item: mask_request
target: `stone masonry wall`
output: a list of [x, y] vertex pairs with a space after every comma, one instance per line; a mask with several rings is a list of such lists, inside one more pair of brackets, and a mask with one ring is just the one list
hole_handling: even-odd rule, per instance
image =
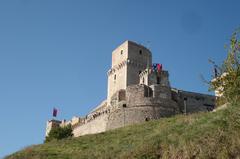
[[158, 119], [162, 117], [164, 117], [171, 116], [173, 111], [171, 108], [164, 107], [151, 105], [141, 105], [143, 106], [133, 107], [129, 107], [123, 108], [125, 107], [120, 108], [117, 110], [111, 113], [110, 112], [109, 119], [107, 125], [107, 130], [112, 129], [113, 129], [129, 125], [137, 123], [139, 123], [154, 119]]
[[113, 129], [124, 126], [142, 122], [153, 119], [158, 119], [162, 117], [168, 117], [176, 114], [179, 113], [178, 106], [177, 108], [177, 103], [170, 99], [171, 93], [166, 94], [170, 97], [164, 98], [163, 99], [160, 95], [160, 91], [158, 91], [158, 95], [156, 99], [151, 96], [146, 95], [146, 91], [147, 92], [152, 89], [151, 88], [145, 85], [133, 85], [135, 86], [131, 86], [127, 87], [126, 94], [126, 104], [124, 105], [119, 105], [118, 109], [110, 113], [109, 118], [107, 125], [107, 130], [109, 129]]
[[106, 129], [108, 118], [108, 114], [103, 114], [98, 117], [84, 124], [80, 125], [73, 130], [74, 137], [76, 137], [88, 134], [93, 134], [102, 132], [106, 131]]
[[174, 89], [172, 89], [172, 97], [178, 104], [181, 111], [182, 112], [184, 113], [185, 112], [184, 99], [186, 103], [186, 113], [193, 113], [201, 111], [210, 111], [214, 109], [215, 105], [215, 96], [198, 93], [185, 91]]

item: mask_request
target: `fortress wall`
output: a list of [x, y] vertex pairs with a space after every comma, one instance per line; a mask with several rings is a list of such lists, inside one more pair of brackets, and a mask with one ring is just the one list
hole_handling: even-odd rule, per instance
[[127, 107], [135, 106], [148, 105], [159, 105], [168, 107], [172, 107], [177, 108], [177, 103], [172, 100], [171, 90], [167, 87], [158, 85], [153, 85], [150, 87], [149, 87], [145, 85], [133, 85], [135, 86], [131, 86], [127, 87], [126, 94], [127, 103]]
[[143, 99], [145, 95], [145, 92], [147, 88], [145, 85], [133, 85], [135, 86], [131, 86], [127, 87], [126, 92], [126, 99], [128, 102], [128, 104], [133, 105], [135, 105], [139, 103], [139, 102], [143, 103], [142, 102], [141, 100], [136, 100], [139, 99]]
[[[136, 123], [145, 122], [143, 121], [154, 119], [158, 119], [162, 117], [168, 117], [176, 114], [180, 112], [178, 108], [177, 103], [170, 99], [171, 93], [168, 87], [167, 95], [165, 96], [170, 96], [170, 97], [164, 98], [159, 97], [155, 98], [151, 97], [146, 97], [146, 93], [150, 87], [149, 87], [145, 85], [133, 85], [135, 86], [131, 86], [127, 87], [126, 94], [126, 105], [124, 106], [119, 104], [119, 108], [109, 114], [109, 119], [107, 125], [107, 130], [112, 129], [113, 129]], [[163, 87], [161, 91], [160, 86], [158, 90], [158, 95], [162, 93], [166, 93], [165, 91], [166, 87]]]
[[103, 114], [82, 125], [76, 127], [73, 131], [74, 137], [76, 137], [88, 134], [93, 134], [102, 132], [106, 131], [106, 125], [108, 118], [108, 114], [106, 113], [107, 114]]
[[127, 107], [125, 108], [123, 107], [109, 114], [109, 120], [107, 124], [107, 130], [113, 129], [137, 123], [139, 123], [154, 119], [158, 119], [161, 117], [167, 117], [173, 115], [173, 108], [163, 107], [159, 106], [145, 105], [146, 106]]
[[170, 99], [171, 101], [171, 91], [169, 87], [162, 86], [158, 85], [152, 85], [151, 87], [153, 91], [153, 97], [155, 98], [159, 98]]
[[179, 97], [178, 102], [181, 109], [184, 110], [184, 97], [186, 100], [186, 109], [187, 113], [192, 113], [202, 111], [209, 111], [214, 109], [215, 105], [215, 96], [209, 95], [198, 93], [191, 92], [185, 91], [179, 91]]

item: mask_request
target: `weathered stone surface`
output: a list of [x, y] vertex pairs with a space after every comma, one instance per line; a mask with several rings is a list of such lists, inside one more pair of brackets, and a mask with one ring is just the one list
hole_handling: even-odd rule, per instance
[[76, 137], [88, 134], [93, 134], [102, 132], [106, 131], [106, 128], [108, 120], [108, 114], [103, 114], [90, 121], [84, 124], [77, 126], [74, 130], [73, 128], [73, 133], [75, 137]]
[[[172, 96], [173, 100], [177, 101], [178, 104], [181, 111], [181, 112], [185, 113], [185, 109], [186, 109], [186, 113], [192, 113], [202, 111], [211, 111], [214, 109], [215, 105], [215, 100], [216, 100], [215, 96], [203, 94], [192, 92], [184, 91], [182, 90], [172, 89]], [[184, 101], [185, 99], [186, 108], [184, 108]]]

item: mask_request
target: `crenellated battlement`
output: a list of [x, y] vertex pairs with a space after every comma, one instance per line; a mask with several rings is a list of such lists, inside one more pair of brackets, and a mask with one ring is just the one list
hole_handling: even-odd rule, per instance
[[146, 67], [146, 63], [144, 64], [143, 64], [140, 62], [136, 60], [129, 59], [122, 61], [122, 62], [110, 69], [107, 73], [108, 77], [109, 76], [113, 74], [117, 72], [115, 71], [118, 71], [123, 68], [127, 66], [127, 65], [131, 65], [132, 66], [140, 69], [144, 67], [145, 65]]

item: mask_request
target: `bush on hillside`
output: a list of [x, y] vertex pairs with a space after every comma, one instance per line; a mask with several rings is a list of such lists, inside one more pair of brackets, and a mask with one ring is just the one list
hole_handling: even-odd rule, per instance
[[71, 137], [73, 136], [72, 132], [72, 128], [71, 125], [67, 125], [69, 126], [62, 127], [58, 127], [51, 129], [51, 130], [45, 140], [45, 143], [53, 140], [60, 140], [66, 138]]

